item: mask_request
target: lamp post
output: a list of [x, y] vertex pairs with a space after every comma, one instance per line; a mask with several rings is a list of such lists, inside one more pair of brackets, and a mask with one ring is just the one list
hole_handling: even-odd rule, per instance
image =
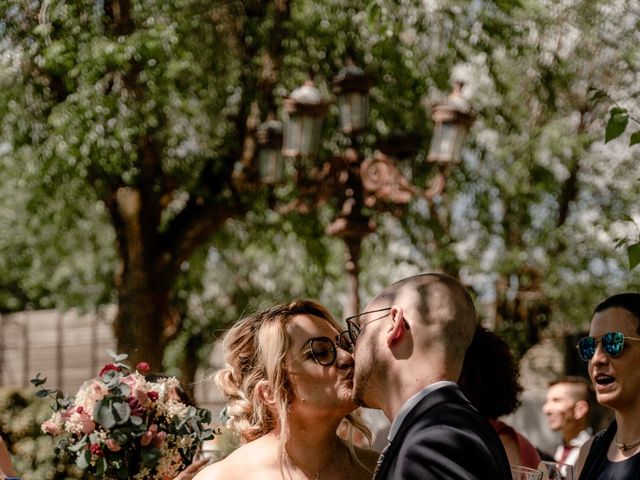
[[[370, 78], [359, 68], [350, 62], [338, 74], [333, 82], [338, 106], [340, 131], [350, 138], [351, 144], [342, 154], [331, 159], [329, 173], [335, 180], [332, 196], [340, 198], [341, 206], [340, 211], [326, 229], [326, 233], [342, 238], [345, 244], [345, 264], [348, 281], [348, 294], [347, 315], [354, 315], [360, 311], [359, 292], [359, 260], [362, 240], [377, 228], [365, 211], [366, 208], [387, 204], [404, 205], [417, 195], [431, 200], [445, 189], [446, 177], [452, 166], [460, 163], [462, 146], [473, 120], [473, 114], [468, 104], [461, 96], [462, 83], [456, 83], [452, 94], [444, 101], [433, 106], [432, 115], [435, 126], [427, 161], [437, 164], [438, 172], [426, 188], [415, 186], [401, 174], [392, 159], [377, 150], [372, 157], [363, 159], [358, 148], [358, 135], [365, 131], [368, 124]], [[284, 132], [283, 156], [298, 159], [298, 166], [309, 169], [304, 177], [305, 188], [314, 180], [318, 187], [326, 188], [326, 171], [313, 176], [308, 165], [316, 155], [319, 144], [322, 122], [329, 105], [310, 79], [301, 87], [293, 91], [284, 102], [287, 117]], [[277, 148], [278, 139], [264, 140], [266, 134], [258, 134], [258, 142], [262, 149], [272, 152]], [[272, 119], [259, 126], [259, 131], [277, 131], [268, 124]], [[275, 176], [268, 176], [265, 169], [264, 183], [269, 182]]]

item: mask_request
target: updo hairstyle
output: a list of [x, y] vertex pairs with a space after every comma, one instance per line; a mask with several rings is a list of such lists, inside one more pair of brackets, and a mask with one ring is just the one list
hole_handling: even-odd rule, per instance
[[[288, 428], [287, 419], [288, 409], [293, 399], [294, 392], [287, 370], [287, 355], [291, 343], [287, 328], [288, 322], [295, 316], [300, 314], [317, 316], [325, 320], [339, 332], [340, 328], [326, 308], [313, 300], [296, 300], [288, 304], [278, 305], [244, 318], [227, 331], [223, 340], [224, 357], [227, 365], [215, 375], [215, 382], [228, 399], [227, 408], [228, 421], [227, 426], [239, 435], [242, 443], [248, 443], [274, 430], [283, 440]], [[364, 424], [349, 414], [345, 419], [351, 434], [353, 426], [370, 439], [370, 433]], [[268, 402], [265, 393], [270, 397]]]

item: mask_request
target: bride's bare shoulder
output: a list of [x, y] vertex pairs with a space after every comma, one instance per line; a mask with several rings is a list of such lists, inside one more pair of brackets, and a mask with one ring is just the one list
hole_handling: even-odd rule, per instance
[[201, 470], [194, 478], [194, 480], [219, 480], [223, 479], [228, 480], [236, 480], [238, 473], [237, 466], [234, 466], [234, 462], [230, 462], [228, 457], [225, 459], [217, 462]]
[[243, 446], [231, 453], [228, 457], [209, 466], [202, 470], [193, 480], [231, 480], [251, 478], [270, 478], [270, 473], [277, 465], [277, 458], [276, 451], [270, 443], [259, 439]]

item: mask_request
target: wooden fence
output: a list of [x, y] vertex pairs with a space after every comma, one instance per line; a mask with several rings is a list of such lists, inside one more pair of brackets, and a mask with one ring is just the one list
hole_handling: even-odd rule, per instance
[[[30, 311], [0, 316], [0, 387], [27, 388], [31, 386], [30, 381], [38, 372], [47, 378], [47, 387], [59, 389], [73, 395], [85, 380], [95, 377], [103, 365], [111, 360], [105, 350], [116, 350], [116, 343], [112, 330], [112, 323], [116, 310], [113, 305], [85, 313], [74, 310], [63, 312], [51, 310]], [[215, 348], [211, 360], [212, 368], [200, 368], [196, 374], [195, 393], [198, 404], [212, 410], [215, 416], [222, 407], [222, 397], [209, 378], [220, 362], [219, 348]]]

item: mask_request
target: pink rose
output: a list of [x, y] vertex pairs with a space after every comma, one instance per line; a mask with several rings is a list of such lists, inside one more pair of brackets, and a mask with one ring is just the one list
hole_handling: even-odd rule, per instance
[[145, 375], [149, 373], [150, 371], [150, 365], [146, 362], [141, 362], [137, 364], [136, 369], [140, 374]]
[[108, 387], [100, 381], [94, 380], [92, 381], [85, 382], [76, 396], [75, 404], [82, 407], [87, 413], [92, 414], [96, 402], [104, 398], [108, 392]]
[[105, 442], [106, 447], [112, 452], [117, 452], [121, 450], [122, 448], [116, 441], [110, 438], [108, 438]]
[[59, 422], [54, 421], [53, 419], [50, 419], [42, 423], [41, 428], [43, 432], [54, 436], [58, 435], [62, 432], [62, 428]]
[[89, 434], [95, 430], [95, 424], [88, 413], [81, 406], [77, 406], [65, 411], [62, 415], [62, 419], [64, 423], [65, 430], [71, 433], [76, 434], [82, 433], [83, 434]]
[[130, 395], [139, 401], [143, 406], [148, 399], [147, 394], [147, 387], [146, 380], [140, 374], [134, 373], [121, 378], [120, 379], [120, 383], [127, 385], [130, 389]]

